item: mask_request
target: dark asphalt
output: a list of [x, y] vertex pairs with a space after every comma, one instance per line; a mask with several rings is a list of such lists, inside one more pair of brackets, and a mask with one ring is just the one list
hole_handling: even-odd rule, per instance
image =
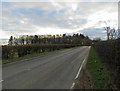
[[89, 52], [90, 47], [84, 46], [82, 47], [68, 49], [61, 51], [52, 53], [45, 55], [44, 55], [34, 58], [24, 61], [14, 63], [5, 65], [2, 68], [2, 75], [3, 79], [2, 86], [3, 89], [70, 89], [74, 80], [83, 61], [87, 56]]

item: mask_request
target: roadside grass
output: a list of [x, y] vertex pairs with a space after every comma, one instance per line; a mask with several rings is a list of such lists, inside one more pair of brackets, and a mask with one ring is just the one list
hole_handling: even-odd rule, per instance
[[88, 59], [87, 67], [89, 71], [92, 78], [93, 85], [93, 89], [106, 89], [107, 87], [107, 82], [108, 84], [107, 80], [108, 82], [107, 78], [108, 80], [107, 68], [100, 60], [100, 59], [98, 55], [94, 49], [95, 48], [91, 47], [90, 52]]
[[[22, 60], [31, 58], [36, 57], [41, 55], [45, 55], [51, 53], [61, 51], [67, 49], [71, 49], [69, 48], [63, 48], [65, 49], [53, 50], [55, 51], [50, 51], [39, 53], [34, 53], [26, 55], [22, 57], [16, 57], [12, 59], [8, 59], [0, 60], [0, 64], [5, 64], [13, 62], [20, 61]], [[71, 47], [73, 48], [77, 48], [81, 46], [76, 46], [78, 47]]]

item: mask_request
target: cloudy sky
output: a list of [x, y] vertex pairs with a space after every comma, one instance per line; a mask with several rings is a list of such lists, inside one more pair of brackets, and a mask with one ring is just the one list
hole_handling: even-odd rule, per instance
[[106, 26], [104, 21], [107, 21], [108, 23], [111, 27], [116, 27], [117, 29], [118, 17], [118, 3], [116, 2], [89, 2], [56, 2], [52, 0], [48, 1], [50, 2], [2, 2], [2, 28], [0, 31], [0, 39], [4, 39], [8, 38], [12, 35], [18, 37], [16, 36], [23, 35], [45, 34], [51, 34], [76, 33], [83, 33], [83, 34], [88, 36], [92, 39], [98, 37], [103, 38], [101, 39], [106, 39], [106, 32], [104, 29], [105, 25]]

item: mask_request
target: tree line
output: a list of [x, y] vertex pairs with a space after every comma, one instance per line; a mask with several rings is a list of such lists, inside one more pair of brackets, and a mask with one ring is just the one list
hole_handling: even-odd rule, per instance
[[90, 45], [91, 43], [91, 41], [88, 36], [83, 36], [85, 35], [81, 34], [76, 33], [78, 34], [68, 35], [65, 34], [61, 35], [32, 35], [34, 36], [30, 35], [32, 36], [26, 35], [22, 36], [18, 38], [16, 38], [12, 36], [10, 38], [8, 44], [11, 45], [18, 45], [33, 44], [77, 44], [86, 45]]
[[61, 49], [74, 47], [76, 46], [87, 45], [91, 45], [91, 39], [90, 41], [89, 37], [85, 36], [82, 34], [78, 34], [68, 35], [65, 34], [61, 35], [31, 35], [33, 36], [28, 35], [24, 35], [18, 38], [16, 38], [12, 36], [10, 38], [8, 43], [10, 44], [2, 46], [2, 59], [12, 59], [16, 57], [22, 57], [26, 55], [36, 53], [40, 53], [52, 51]]

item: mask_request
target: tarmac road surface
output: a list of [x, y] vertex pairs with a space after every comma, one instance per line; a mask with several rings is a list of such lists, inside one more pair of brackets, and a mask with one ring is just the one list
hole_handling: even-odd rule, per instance
[[38, 57], [35, 57], [30, 59], [17, 62], [4, 65], [3, 64], [2, 71], [2, 78], [3, 76], [2, 87], [4, 89], [70, 89], [73, 83], [81, 65], [83, 61], [87, 56], [89, 53], [90, 47], [88, 46], [81, 46], [83, 47], [72, 48], [61, 51], [50, 53], [46, 55], [42, 55]]

